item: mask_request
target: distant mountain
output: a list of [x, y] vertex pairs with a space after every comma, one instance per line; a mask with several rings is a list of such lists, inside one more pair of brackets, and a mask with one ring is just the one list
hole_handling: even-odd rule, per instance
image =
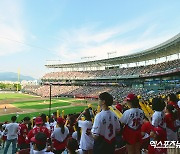
[[[0, 72], [0, 81], [17, 81], [18, 79], [18, 74], [17, 73], [9, 72]], [[20, 81], [25, 80], [36, 80], [34, 78], [29, 76], [25, 76], [20, 74]]]

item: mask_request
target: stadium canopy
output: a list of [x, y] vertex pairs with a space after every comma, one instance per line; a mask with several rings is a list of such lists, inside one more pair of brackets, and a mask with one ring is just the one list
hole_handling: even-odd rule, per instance
[[48, 68], [69, 68], [88, 67], [93, 67], [110, 66], [124, 64], [141, 62], [144, 61], [152, 60], [160, 58], [165, 57], [176, 54], [179, 54], [180, 52], [180, 33], [178, 34], [172, 38], [166, 41], [165, 42], [153, 47], [136, 53], [123, 56], [105, 59], [90, 61], [76, 63], [60, 64], [46, 64], [45, 66]]

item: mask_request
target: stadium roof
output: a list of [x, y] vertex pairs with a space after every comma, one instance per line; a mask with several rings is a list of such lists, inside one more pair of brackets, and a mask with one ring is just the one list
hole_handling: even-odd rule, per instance
[[152, 60], [180, 53], [180, 33], [178, 34], [172, 38], [166, 41], [165, 42], [153, 47], [146, 50], [141, 51], [136, 53], [123, 56], [106, 59], [97, 60], [93, 61], [89, 61], [76, 63], [62, 64], [46, 64], [45, 66], [48, 68], [74, 68], [83, 67], [87, 67], [92, 66], [90, 67], [108, 66], [117, 65], [121, 64], [134, 63], [144, 61]]

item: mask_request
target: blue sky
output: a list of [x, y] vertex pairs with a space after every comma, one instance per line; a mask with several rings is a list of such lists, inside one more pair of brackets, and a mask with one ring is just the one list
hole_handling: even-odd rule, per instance
[[16, 72], [20, 69], [21, 74], [28, 75], [38, 78], [42, 77], [47, 70], [44, 65], [46, 64], [47, 60], [56, 60], [61, 63], [78, 62], [86, 60], [82, 57], [95, 57], [88, 60], [107, 58], [108, 52], [116, 52], [113, 54], [109, 55], [111, 57], [125, 55], [140, 51], [154, 46], [167, 40], [180, 32], [180, 15], [179, 11], [180, 5], [180, 0], [145, 0], [90, 0], [0, 0], [0, 71]]

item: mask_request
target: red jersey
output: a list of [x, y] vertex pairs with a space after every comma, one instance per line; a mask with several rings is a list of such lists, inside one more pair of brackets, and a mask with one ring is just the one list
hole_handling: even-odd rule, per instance
[[176, 130], [175, 125], [175, 121], [172, 116], [173, 115], [169, 113], [165, 115], [165, 117], [166, 127], [167, 127], [175, 132]]
[[173, 102], [168, 102], [168, 105], [172, 105], [178, 112], [178, 118], [180, 115], [180, 109], [177, 103]]
[[26, 138], [28, 133], [28, 129], [26, 125], [27, 124], [19, 124], [18, 133], [18, 144], [21, 144], [26, 143]]
[[168, 102], [168, 105], [171, 105], [177, 110], [178, 114], [178, 119], [180, 119], [180, 109], [177, 103], [170, 101], [172, 102]]
[[169, 104], [167, 105], [172, 105], [178, 112], [179, 110], [179, 105], [178, 107], [177, 103], [171, 101], [167, 103]]
[[28, 140], [30, 141], [32, 137], [33, 137], [39, 132], [45, 133], [48, 139], [49, 137], [50, 139], [50, 133], [47, 127], [43, 126], [39, 126], [41, 127], [36, 127], [31, 130], [28, 134]]
[[123, 139], [129, 144], [134, 144], [141, 141], [142, 136], [141, 135], [141, 128], [143, 121], [144, 114], [142, 110], [138, 108], [133, 108], [126, 110], [123, 114], [123, 115], [120, 120], [121, 122], [125, 124], [125, 127], [124, 127], [122, 135], [123, 135]]
[[150, 135], [150, 133], [153, 127], [149, 121], [148, 122], [144, 122], [141, 127], [141, 132], [144, 132]]
[[163, 148], [154, 148], [153, 146], [149, 145], [148, 148], [148, 154], [167, 154], [167, 149]]

